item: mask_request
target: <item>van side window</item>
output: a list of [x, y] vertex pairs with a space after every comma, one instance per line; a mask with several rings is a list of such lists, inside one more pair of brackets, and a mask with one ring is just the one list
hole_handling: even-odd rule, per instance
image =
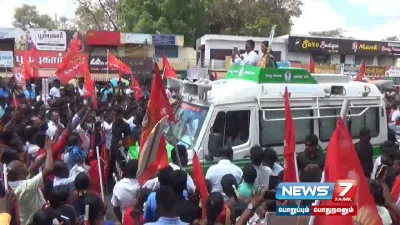
[[[380, 120], [379, 112], [379, 108], [375, 107], [369, 109], [363, 114], [361, 116], [357, 116], [351, 117], [350, 124], [349, 122], [351, 134], [353, 139], [359, 138], [359, 132], [361, 128], [365, 127], [371, 130], [371, 137], [377, 137], [379, 134], [379, 118]], [[328, 142], [336, 127], [337, 118], [320, 118], [319, 121], [319, 137], [322, 142]], [[321, 116], [334, 115], [339, 115], [341, 110], [342, 109], [321, 109], [320, 112]], [[351, 114], [359, 114], [366, 108], [351, 108]]]
[[238, 111], [219, 112], [217, 115], [212, 128], [211, 128], [208, 146], [210, 152], [216, 152], [225, 145], [229, 145], [233, 147], [241, 145], [247, 143], [249, 139], [250, 125], [250, 110], [242, 110]]
[[[260, 110], [260, 142], [261, 146], [265, 147], [270, 146], [278, 146], [283, 145], [283, 143], [285, 132], [285, 120], [273, 121], [265, 121], [263, 116], [264, 112]], [[296, 130], [302, 132], [296, 132], [296, 143], [304, 143], [305, 138], [308, 134], [313, 133], [313, 119], [301, 119], [299, 120], [294, 120]], [[281, 111], [265, 111], [265, 119], [280, 119], [285, 117], [284, 111], [280, 110]], [[313, 113], [312, 110], [293, 110], [292, 113], [293, 118], [306, 117], [312, 117]]]

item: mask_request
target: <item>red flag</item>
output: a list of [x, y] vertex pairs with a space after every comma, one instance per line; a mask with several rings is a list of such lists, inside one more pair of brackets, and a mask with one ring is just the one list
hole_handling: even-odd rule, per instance
[[391, 194], [394, 201], [395, 202], [397, 202], [399, 198], [400, 192], [400, 175], [397, 176], [392, 188]]
[[315, 73], [315, 63], [313, 59], [312, 55], [310, 55], [310, 73]]
[[56, 74], [60, 80], [62, 84], [67, 84], [70, 80], [74, 78], [79, 74], [84, 75], [88, 74], [89, 71], [88, 66], [88, 58], [86, 54], [78, 54], [77, 52], [73, 51], [70, 50], [64, 58], [63, 62], [59, 67], [56, 72]]
[[156, 63], [154, 63], [154, 68], [155, 76], [152, 84], [152, 88], [149, 101], [148, 103], [145, 117], [143, 121], [142, 135], [141, 136], [140, 143], [141, 147], [146, 141], [148, 136], [155, 126], [160, 120], [166, 116], [169, 116], [169, 121], [175, 121], [175, 119], [173, 111], [166, 94], [164, 85], [161, 77], [161, 73]]
[[90, 73], [87, 73], [85, 77], [85, 81], [84, 85], [85, 89], [85, 97], [90, 98], [94, 97], [93, 98], [93, 104], [95, 109], [97, 109], [97, 94], [96, 94], [94, 82]]
[[103, 161], [104, 165], [101, 167], [103, 170], [103, 174], [104, 174], [103, 178], [104, 180], [104, 184], [108, 185], [107, 184], [107, 182], [109, 175], [110, 162], [109, 155], [109, 150], [107, 150], [106, 146], [105, 137], [105, 133], [103, 130], [102, 134], [102, 138], [103, 142], [101, 150], [101, 157]]
[[[144, 150], [143, 150], [139, 156], [139, 168], [144, 167], [145, 167], [144, 171], [140, 175], [138, 180], [140, 184], [141, 185], [145, 184], [146, 181], [150, 180], [153, 176], [155, 174], [165, 168], [169, 166], [168, 158], [168, 154], [166, 148], [166, 140], [164, 135], [162, 134], [161, 138], [159, 140], [158, 146], [155, 148], [151, 147]], [[150, 161], [145, 162], [143, 155], [154, 155], [155, 153], [155, 157], [153, 161], [149, 160]], [[151, 138], [151, 142], [152, 141], [158, 142], [157, 138]], [[156, 135], [151, 135], [154, 136]]]
[[359, 73], [356, 78], [356, 81], [360, 81], [360, 83], [363, 79], [365, 75], [366, 71], [366, 64], [364, 60], [362, 60], [362, 65], [361, 65]]
[[193, 180], [196, 186], [199, 190], [202, 206], [202, 216], [203, 218], [207, 218], [206, 202], [209, 194], [207, 188], [204, 173], [201, 164], [198, 157], [196, 153], [195, 152], [193, 159], [192, 164], [193, 162]]
[[169, 62], [165, 54], [166, 53], [163, 53], [163, 57], [162, 59], [164, 70], [164, 78], [168, 78], [169, 77], [174, 78], [178, 78], [176, 72], [169, 63]]
[[78, 35], [75, 39], [71, 40], [70, 45], [70, 50], [73, 51], [79, 52], [80, 50], [80, 46], [82, 45], [82, 41], [80, 39]]
[[141, 88], [140, 85], [139, 81], [136, 79], [134, 75], [131, 75], [131, 84], [132, 88], [134, 91], [136, 100], [138, 100], [142, 98], [143, 97], [143, 93]]
[[32, 70], [32, 78], [39, 78], [39, 74], [38, 69], [39, 71], [39, 64], [38, 60], [39, 62], [38, 56], [36, 52], [36, 48], [33, 46], [30, 51], [30, 55], [32, 59], [33, 57]]
[[23, 75], [25, 80], [32, 78], [32, 72], [30, 63], [31, 51], [25, 51], [24, 53], [24, 57], [22, 67], [22, 73]]
[[218, 80], [218, 76], [217, 72], [214, 72], [214, 80]]
[[63, 61], [59, 66], [56, 72], [56, 74], [60, 73], [65, 70], [66, 70], [70, 63], [70, 61], [76, 58], [78, 54], [78, 51], [74, 48], [70, 48], [70, 49], [65, 56], [64, 55]]
[[120, 80], [121, 78], [121, 74], [131, 74], [131, 68], [127, 65], [118, 59], [112, 54], [109, 51], [108, 56], [108, 65], [109, 69], [111, 69], [118, 70], [120, 75]]
[[[322, 224], [325, 225], [353, 225], [353, 220], [361, 224], [367, 224], [367, 221], [375, 221], [374, 225], [382, 225], [382, 221], [378, 213], [374, 199], [370, 192], [369, 187], [360, 162], [356, 153], [352, 139], [343, 119], [339, 118], [337, 124], [337, 126], [330, 140], [326, 156], [325, 167], [325, 182], [335, 182], [338, 180], [356, 180], [358, 183], [357, 188], [357, 192], [354, 204], [353, 205], [357, 206], [357, 216], [353, 218], [350, 216], [319, 216], [315, 218], [316, 225]], [[334, 203], [330, 200], [325, 200], [320, 202], [320, 206], [334, 206], [341, 203]]]
[[285, 142], [284, 149], [284, 182], [299, 182], [298, 175], [297, 164], [295, 148], [296, 146], [295, 132], [295, 127], [290, 107], [289, 94], [286, 86], [284, 95], [285, 107], [285, 135], [284, 144]]

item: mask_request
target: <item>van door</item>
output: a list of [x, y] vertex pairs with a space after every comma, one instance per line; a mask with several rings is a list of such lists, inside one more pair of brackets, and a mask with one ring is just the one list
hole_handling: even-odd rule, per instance
[[242, 105], [232, 106], [228, 107], [227, 106], [221, 107], [216, 107], [211, 119], [205, 135], [205, 140], [203, 143], [203, 147], [205, 151], [207, 160], [211, 161], [219, 157], [219, 149], [226, 145], [231, 146], [234, 153], [234, 159], [242, 159], [248, 153], [250, 149], [255, 143], [255, 137], [256, 133], [255, 129], [256, 119], [256, 114], [255, 105]]

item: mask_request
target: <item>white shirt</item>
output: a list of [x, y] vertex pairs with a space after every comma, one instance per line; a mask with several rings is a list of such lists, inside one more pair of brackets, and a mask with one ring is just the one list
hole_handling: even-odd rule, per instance
[[49, 95], [53, 97], [58, 97], [59, 99], [60, 95], [60, 89], [56, 87], [52, 87], [49, 92]]
[[384, 207], [382, 206], [378, 206], [377, 204], [376, 208], [377, 206], [378, 213], [382, 220], [383, 224], [384, 225], [390, 225], [392, 224], [392, 220], [388, 210]]
[[232, 174], [236, 179], [238, 184], [240, 184], [242, 180], [243, 173], [241, 169], [237, 166], [233, 164], [230, 160], [223, 159], [218, 162], [218, 164], [211, 166], [208, 170], [206, 174], [206, 179], [207, 179], [211, 182], [212, 186], [212, 192], [222, 192], [221, 180], [224, 175], [228, 174]]
[[114, 186], [113, 193], [111, 200], [111, 204], [115, 207], [120, 207], [123, 216], [125, 214], [125, 210], [130, 207], [131, 207], [135, 198], [137, 197], [138, 191], [140, 187], [139, 183], [137, 179], [123, 178], [122, 180], [118, 181], [116, 185]]
[[[189, 174], [187, 174], [187, 188], [190, 192], [190, 190], [195, 191], [196, 189], [196, 187], [193, 181], [193, 180]], [[173, 170], [180, 170], [180, 167], [179, 166], [172, 163], [169, 164]]]
[[10, 180], [9, 184], [14, 192], [18, 202], [19, 210], [19, 214], [21, 225], [26, 225], [31, 223], [34, 215], [37, 211], [41, 209], [46, 202], [40, 188], [44, 185], [42, 172], [37, 174], [37, 175], [30, 179], [11, 182]]
[[273, 172], [272, 171], [270, 167], [259, 165], [261, 166], [254, 166], [257, 172], [257, 177], [255, 181], [254, 185], [259, 186], [263, 185], [263, 186], [268, 188], [269, 187], [269, 183], [270, 177]]
[[240, 57], [236, 57], [233, 63], [235, 65], [250, 65], [257, 66], [257, 65], [259, 61], [259, 57], [257, 53], [254, 50], [248, 53], [246, 51], [246, 53], [242, 55], [243, 57], [243, 61]]
[[112, 123], [110, 123], [110, 124], [105, 121], [102, 124], [102, 129], [104, 129], [105, 133], [105, 138], [106, 148], [109, 150], [111, 146], [112, 136]]
[[66, 185], [71, 189], [69, 190], [73, 191], [75, 187], [74, 184], [75, 179], [78, 174], [82, 172], [86, 172], [86, 170], [81, 166], [76, 165], [70, 170], [69, 177], [67, 178], [62, 178], [56, 177], [54, 178], [53, 187], [55, 187], [61, 185]]
[[[54, 136], [57, 130], [58, 129], [56, 125], [53, 121], [49, 121], [48, 124], [48, 128], [46, 132], [46, 135], [50, 137], [50, 138], [54, 138]], [[63, 128], [65, 127], [61, 124], [59, 125]]]
[[88, 133], [84, 130], [82, 129], [80, 123], [75, 130], [79, 132], [78, 133], [81, 139], [81, 145], [83, 150], [88, 151], [89, 151], [90, 143], [90, 137]]
[[128, 88], [125, 90], [125, 94], [128, 95], [129, 95], [134, 91], [132, 89]]
[[124, 120], [128, 125], [129, 123], [129, 125], [131, 129], [132, 130], [136, 125], [134, 123], [134, 117], [133, 116], [128, 119], [126, 120], [125, 118]]
[[84, 88], [80, 89], [82, 88], [78, 88], [78, 91], [81, 97], [82, 96], [85, 94], [85, 89]]
[[30, 144], [29, 145], [27, 149], [28, 154], [33, 158], [33, 159], [37, 157], [37, 153], [39, 152], [40, 148], [38, 145]]
[[395, 122], [397, 119], [398, 118], [400, 118], [400, 111], [398, 110], [397, 110], [393, 112], [391, 119], [391, 121]]
[[157, 177], [155, 178], [154, 178], [150, 180], [147, 181], [143, 186], [143, 188], [145, 188], [153, 192], [154, 190], [155, 192], [158, 188], [159, 190], [160, 184]]
[[381, 161], [381, 156], [380, 156], [375, 160], [373, 170], [371, 176], [372, 179], [375, 179], [375, 175], [379, 166], [382, 164]]
[[276, 163], [275, 162], [272, 170], [272, 174], [270, 175], [274, 176], [278, 176], [281, 171], [283, 171], [283, 167], [280, 165]]

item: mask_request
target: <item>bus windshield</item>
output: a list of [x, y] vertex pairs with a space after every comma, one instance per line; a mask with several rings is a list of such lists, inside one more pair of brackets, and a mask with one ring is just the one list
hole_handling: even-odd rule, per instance
[[174, 145], [175, 144], [181, 144], [185, 145], [188, 149], [196, 143], [199, 133], [203, 124], [208, 111], [208, 107], [200, 106], [185, 102], [181, 102], [176, 111], [175, 114], [177, 122], [173, 126], [167, 130], [166, 134], [166, 138], [169, 143]]

